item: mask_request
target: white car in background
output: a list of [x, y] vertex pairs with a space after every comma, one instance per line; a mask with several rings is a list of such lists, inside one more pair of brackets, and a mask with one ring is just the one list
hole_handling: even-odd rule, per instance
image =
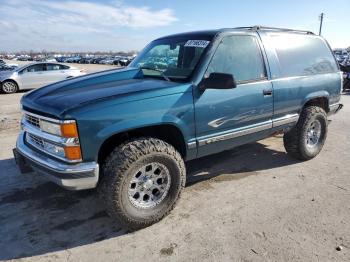
[[37, 63], [32, 63], [15, 69], [11, 71], [0, 72], [0, 81], [1, 91], [8, 94], [17, 92], [17, 90], [38, 88], [49, 84], [67, 79], [73, 77], [80, 76], [86, 74], [84, 71], [74, 67], [62, 64], [56, 63], [41, 62]]

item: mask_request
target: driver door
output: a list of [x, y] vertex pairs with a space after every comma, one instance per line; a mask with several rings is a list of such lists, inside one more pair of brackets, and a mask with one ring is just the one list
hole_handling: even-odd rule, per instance
[[21, 71], [19, 72], [20, 78], [19, 78], [21, 83], [22, 89], [28, 89], [37, 88], [43, 86], [45, 83], [45, 64], [35, 64], [27, 67]]
[[268, 80], [263, 57], [257, 37], [254, 35], [230, 35], [223, 38], [216, 51], [209, 65], [204, 77], [209, 77], [210, 73], [224, 73], [233, 75], [237, 84], [236, 88], [226, 89], [215, 89], [195, 90], [195, 114], [197, 138], [199, 146], [198, 149], [198, 156], [202, 156], [207, 155], [225, 150], [241, 144], [260, 139], [266, 132], [270, 132], [272, 127], [273, 103], [272, 83]]

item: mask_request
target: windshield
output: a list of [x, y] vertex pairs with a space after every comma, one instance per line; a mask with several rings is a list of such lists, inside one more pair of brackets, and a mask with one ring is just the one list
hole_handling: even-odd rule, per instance
[[189, 36], [186, 38], [167, 38], [154, 41], [149, 44], [135, 59], [130, 65], [130, 67], [134, 67], [141, 68], [145, 77], [156, 77], [165, 79], [169, 81], [183, 81], [188, 79], [191, 75], [210, 42], [211, 37], [195, 37], [191, 38]]

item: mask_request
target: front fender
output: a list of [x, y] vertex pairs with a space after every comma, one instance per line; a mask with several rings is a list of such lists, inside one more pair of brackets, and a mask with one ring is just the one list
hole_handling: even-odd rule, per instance
[[101, 130], [97, 135], [101, 143], [100, 147], [104, 141], [110, 137], [114, 135], [130, 131], [136, 129], [147, 127], [163, 125], [171, 125], [175, 127], [180, 130], [183, 135], [185, 139], [189, 137], [191, 133], [185, 122], [181, 119], [170, 115], [167, 115], [162, 118], [158, 117], [140, 118], [130, 119], [122, 121], [107, 127]]
[[107, 106], [108, 105], [98, 105], [90, 106], [88, 110], [83, 110], [72, 114], [73, 118], [78, 120], [78, 127], [84, 161], [95, 161], [98, 155], [99, 150], [103, 143], [109, 138], [114, 135], [135, 129], [152, 126], [163, 125], [172, 125], [179, 129], [183, 135], [185, 143], [194, 138], [195, 134], [193, 99], [192, 92], [185, 92], [135, 101]]

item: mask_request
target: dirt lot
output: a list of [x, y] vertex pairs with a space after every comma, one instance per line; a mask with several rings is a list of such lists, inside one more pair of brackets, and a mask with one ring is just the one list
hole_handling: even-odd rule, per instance
[[[36, 174], [21, 175], [15, 165], [11, 150], [14, 146], [18, 131], [19, 111], [19, 101], [24, 93], [10, 95], [0, 95], [0, 253], [0, 260], [18, 259], [34, 261], [176, 261], [350, 261], [350, 179], [349, 175], [350, 159], [349, 121], [350, 107], [350, 95], [343, 95], [342, 100], [346, 107], [332, 119], [327, 142], [321, 154], [313, 160], [306, 162], [295, 161], [285, 154], [280, 136], [275, 137], [187, 163], [188, 173], [188, 182], [181, 199], [172, 213], [162, 221], [148, 228], [130, 233], [111, 220], [96, 197], [94, 191], [76, 192], [65, 191]], [[343, 247], [341, 251], [335, 250], [339, 246]]]

